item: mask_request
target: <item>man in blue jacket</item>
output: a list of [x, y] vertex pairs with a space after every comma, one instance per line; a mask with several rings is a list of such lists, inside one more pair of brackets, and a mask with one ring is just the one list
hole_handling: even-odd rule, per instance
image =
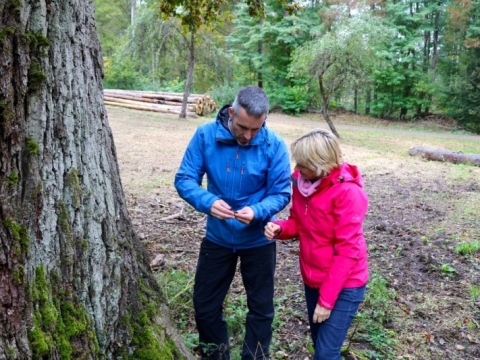
[[[175, 179], [175, 186], [180, 196], [199, 211], [208, 214], [205, 237], [201, 245], [196, 273], [193, 300], [201, 350], [204, 359], [230, 359], [227, 325], [222, 314], [223, 303], [234, 276], [238, 258], [240, 258], [240, 269], [247, 296], [248, 313], [246, 320], [246, 330], [241, 359], [269, 359], [269, 346], [272, 336], [274, 277], [276, 258], [276, 243], [267, 240], [263, 233], [263, 227], [280, 211], [287, 205], [290, 199], [290, 167], [288, 151], [282, 139], [265, 125], [269, 107], [268, 98], [263, 90], [253, 85], [239, 90], [232, 106], [226, 105], [219, 112], [215, 121], [200, 126], [189, 143]], [[202, 177], [207, 174], [207, 188], [202, 187]]]

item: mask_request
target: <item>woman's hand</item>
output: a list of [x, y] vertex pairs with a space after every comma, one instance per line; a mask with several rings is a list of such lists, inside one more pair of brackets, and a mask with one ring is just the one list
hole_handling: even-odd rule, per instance
[[325, 308], [317, 304], [313, 316], [313, 323], [321, 323], [325, 321], [330, 317], [331, 311], [331, 310]]
[[270, 222], [268, 222], [264, 229], [264, 234], [268, 240], [271, 240], [279, 235], [281, 231], [281, 227], [278, 225], [274, 223]]

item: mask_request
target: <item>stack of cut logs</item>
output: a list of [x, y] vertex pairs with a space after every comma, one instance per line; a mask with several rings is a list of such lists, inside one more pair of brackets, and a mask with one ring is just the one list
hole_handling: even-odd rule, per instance
[[[169, 113], [180, 114], [183, 98], [183, 93], [160, 92], [125, 90], [104, 89], [104, 104], [111, 105], [141, 110]], [[187, 101], [187, 116], [207, 115], [217, 110], [217, 104], [208, 95], [194, 94], [190, 94]]]

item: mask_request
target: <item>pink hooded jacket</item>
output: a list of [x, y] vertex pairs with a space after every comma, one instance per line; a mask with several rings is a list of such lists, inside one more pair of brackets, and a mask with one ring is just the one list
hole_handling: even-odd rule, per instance
[[278, 238], [283, 240], [298, 237], [300, 241], [300, 264], [303, 282], [310, 287], [319, 289], [319, 304], [328, 309], [333, 309], [339, 294], [343, 288], [361, 287], [367, 283], [368, 277], [367, 249], [363, 233], [362, 224], [368, 205], [367, 196], [363, 189], [363, 181], [360, 173], [356, 166], [344, 163], [339, 167], [334, 169], [322, 180], [318, 189], [308, 197], [304, 197], [299, 191], [296, 185], [299, 175], [298, 171], [292, 174], [293, 188], [292, 204], [289, 218], [285, 220], [274, 221], [281, 226], [282, 230]]

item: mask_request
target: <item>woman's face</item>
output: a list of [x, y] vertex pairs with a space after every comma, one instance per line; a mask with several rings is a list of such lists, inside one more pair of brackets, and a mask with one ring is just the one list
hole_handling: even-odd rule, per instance
[[299, 171], [302, 176], [305, 180], [316, 180], [321, 177], [319, 176], [318, 176], [314, 170], [307, 168], [297, 163], [294, 169], [297, 171]]

